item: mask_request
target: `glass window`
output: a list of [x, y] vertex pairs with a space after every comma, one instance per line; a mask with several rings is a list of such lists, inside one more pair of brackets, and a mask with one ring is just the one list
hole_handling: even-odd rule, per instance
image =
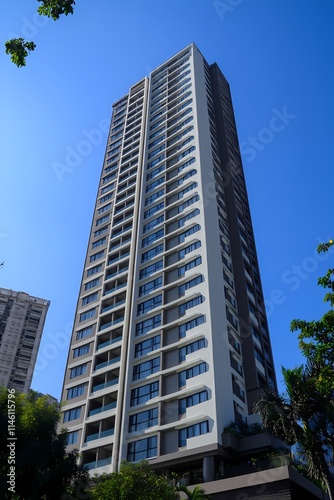
[[195, 352], [205, 347], [205, 339], [201, 339], [196, 341], [195, 341], [179, 349], [179, 362], [182, 362], [186, 360], [187, 353], [188, 354]]
[[102, 194], [106, 194], [105, 193], [114, 189], [116, 184], [114, 183], [111, 184], [107, 186], [102, 188], [100, 193]]
[[179, 328], [179, 337], [180, 339], [185, 337], [186, 336], [186, 332], [204, 323], [205, 323], [205, 319], [204, 315], [201, 315], [187, 322], [180, 325]]
[[165, 145], [164, 144], [160, 146], [159, 147], [152, 151], [148, 154], [148, 159], [150, 159], [165, 149]]
[[86, 305], [96, 300], [97, 300], [98, 294], [98, 292], [96, 292], [87, 296], [82, 299], [82, 306]]
[[106, 237], [105, 237], [103, 238], [102, 238], [93, 242], [92, 244], [92, 248], [95, 248], [102, 245], [106, 243]]
[[78, 419], [80, 417], [81, 411], [81, 407], [78, 407], [64, 412], [63, 423]]
[[152, 207], [144, 212], [144, 219], [148, 218], [154, 214], [158, 211], [164, 208], [164, 202], [161, 202], [159, 203], [153, 207]]
[[73, 399], [84, 394], [85, 389], [85, 385], [81, 385], [68, 389], [67, 392], [67, 400]]
[[179, 296], [182, 296], [185, 292], [187, 290], [199, 284], [204, 280], [203, 275], [200, 275], [186, 282], [178, 287]]
[[93, 333], [93, 326], [89, 326], [89, 327], [82, 329], [78, 331], [76, 336], [76, 340], [81, 340], [79, 339], [85, 338], [89, 336]]
[[162, 294], [160, 294], [137, 305], [137, 316], [144, 314], [148, 312], [153, 309], [162, 305]]
[[164, 195], [164, 189], [162, 189], [154, 193], [145, 199], [145, 206], [147, 206], [151, 204], [158, 198]]
[[183, 176], [178, 180], [178, 185], [182, 185], [185, 180], [186, 180], [197, 173], [198, 172], [194, 169], [192, 169]]
[[129, 417], [129, 428], [128, 432], [133, 432], [145, 429], [153, 426], [158, 425], [158, 408], [152, 408], [152, 409], [137, 413]]
[[186, 237], [190, 236], [191, 235], [200, 230], [200, 226], [199, 224], [195, 224], [184, 232], [179, 234], [178, 239], [178, 243], [181, 243], [185, 241]]
[[99, 199], [99, 203], [101, 204], [110, 199], [113, 197], [113, 194], [111, 193], [108, 194]]
[[90, 310], [89, 310], [81, 314], [80, 313], [79, 320], [81, 322], [82, 322], [91, 318], [95, 316], [95, 308]]
[[185, 201], [186, 202], [181, 203], [178, 207], [178, 211], [179, 213], [183, 211], [186, 208], [196, 202], [200, 199], [198, 194], [194, 195], [196, 196], [193, 196]]
[[87, 362], [86, 364], [80, 365], [70, 370], [70, 379], [74, 378], [78, 376], [83, 375], [87, 373], [87, 366], [88, 368]]
[[142, 386], [136, 388], [131, 391], [131, 398], [130, 407], [145, 403], [147, 401], [158, 396], [159, 396], [159, 382], [157, 381], [146, 385]]
[[143, 230], [144, 233], [152, 229], [156, 226], [164, 221], [164, 216], [163, 214], [158, 217], [152, 220], [144, 225]]
[[108, 221], [109, 217], [110, 214], [106, 215], [96, 220], [96, 226], [98, 226], [102, 224], [107, 221]]
[[135, 335], [138, 336], [144, 335], [153, 329], [159, 327], [161, 324], [161, 315], [159, 314], [145, 320], [136, 324], [136, 331]]
[[146, 177], [146, 181], [148, 181], [155, 177], [161, 172], [165, 170], [165, 164], [161, 164], [160, 166], [148, 173], [147, 173]]
[[197, 186], [197, 182], [194, 182], [188, 185], [188, 186], [178, 193], [178, 199], [181, 199], [185, 194], [191, 190], [195, 189]]
[[198, 423], [179, 430], [179, 446], [181, 447], [186, 446], [188, 437], [189, 438], [205, 434], [209, 432], [209, 428], [208, 421], [203, 421], [205, 422]]
[[161, 244], [147, 251], [142, 254], [141, 261], [142, 263], [152, 259], [153, 258], [160, 253], [163, 252], [163, 244]]
[[104, 250], [101, 251], [96, 253], [90, 256], [90, 258], [89, 262], [92, 262], [101, 258], [104, 256]]
[[[161, 142], [165, 139], [165, 134], [162, 135], [149, 144], [148, 149], [150, 149]], [[156, 135], [158, 135], [157, 132]]]
[[203, 303], [204, 299], [205, 298], [201, 295], [184, 303], [179, 306], [179, 314], [181, 315], [185, 314], [186, 310], [195, 307], [200, 304]]
[[148, 170], [156, 165], [161, 161], [165, 159], [165, 153], [164, 153], [155, 159], [151, 161], [147, 164], [147, 170]]
[[185, 385], [187, 380], [191, 378], [195, 377], [206, 372], [207, 371], [207, 367], [205, 362], [203, 362], [199, 364], [180, 372], [179, 373], [179, 387], [181, 387]]
[[150, 133], [149, 140], [150, 140], [157, 136], [163, 132], [165, 131], [166, 127], [164, 126], [157, 131], [151, 134]]
[[[194, 158], [190, 158], [190, 159], [178, 167], [178, 172], [180, 172], [194, 163], [195, 163], [196, 159]], [[181, 122], [181, 126], [186, 123], [189, 119], [182, 123]], [[192, 117], [191, 119], [192, 120]]]
[[209, 391], [205, 390], [180, 399], [179, 400], [179, 415], [186, 413], [186, 408], [194, 406], [208, 400], [208, 392]]
[[154, 358], [134, 366], [133, 369], [133, 381], [139, 380], [145, 378], [150, 375], [159, 371], [160, 371], [160, 357], [155, 357], [157, 358]]
[[86, 344], [86, 345], [78, 347], [73, 350], [73, 358], [79, 357], [83, 355], [88, 354], [90, 349], [90, 344]]
[[183, 258], [189, 253], [201, 247], [201, 242], [199, 241], [197, 241], [193, 243], [182, 249], [178, 252], [178, 256], [179, 260]]
[[160, 230], [155, 232], [144, 238], [143, 237], [142, 243], [142, 247], [148, 246], [150, 244], [160, 238], [164, 236], [164, 229], [160, 229]]
[[73, 432], [69, 432], [67, 435], [66, 439], [66, 443], [67, 445], [76, 444], [78, 439], [79, 431], [75, 431]]
[[105, 227], [98, 230], [94, 232], [94, 237], [96, 237], [107, 232], [108, 230], [108, 226], [105, 226]]
[[87, 277], [96, 273], [100, 271], [102, 271], [103, 265], [101, 264], [99, 264], [95, 266], [89, 269], [88, 269], [86, 273]]
[[160, 348], [160, 335], [155, 336], [141, 342], [137, 343], [135, 346], [135, 352], [134, 357], [136, 358], [147, 354], [159, 348]]
[[147, 438], [132, 442], [128, 444], [128, 450], [127, 459], [129, 462], [133, 462], [143, 460], [157, 456], [157, 436]]
[[90, 281], [84, 285], [84, 289], [85, 291], [90, 289], [98, 285], [99, 285], [100, 282], [100, 278], [95, 278], [97, 279], [94, 279]]
[[186, 221], [190, 220], [200, 214], [200, 210], [199, 209], [195, 209], [193, 210], [183, 217], [181, 217], [178, 221], [178, 227], [182, 227], [185, 223]]
[[97, 212], [99, 214], [103, 213], [107, 211], [111, 208], [111, 203], [109, 203], [104, 206], [98, 209]]
[[146, 186], [146, 193], [147, 193], [153, 190], [158, 186], [165, 182], [165, 176], [163, 176], [155, 180]]
[[161, 287], [162, 285], [162, 277], [158, 277], [158, 278], [145, 284], [140, 286], [139, 289], [139, 297], [143, 296]]
[[142, 279], [149, 276], [155, 272], [163, 268], [163, 261], [161, 260], [158, 261], [140, 270], [140, 279]]
[[201, 264], [202, 262], [202, 260], [200, 256], [197, 258], [178, 268], [178, 276], [180, 277], [184, 275], [186, 271], [187, 271]]

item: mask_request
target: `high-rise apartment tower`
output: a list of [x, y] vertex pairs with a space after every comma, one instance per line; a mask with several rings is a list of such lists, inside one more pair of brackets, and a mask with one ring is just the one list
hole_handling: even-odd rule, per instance
[[50, 302], [47, 300], [31, 296], [24, 292], [18, 292], [11, 290], [0, 288], [0, 386], [9, 388], [13, 388], [20, 392], [27, 393], [30, 388], [46, 316]]
[[63, 426], [69, 429], [69, 449], [79, 448], [83, 462], [94, 474], [118, 470], [121, 460], [136, 461], [148, 458], [155, 467], [202, 466], [206, 480], [210, 479], [223, 456], [221, 431], [231, 422], [252, 422], [252, 409], [262, 387], [269, 385], [276, 387], [273, 362], [251, 220], [229, 86], [217, 65], [207, 63], [195, 45], [191, 44], [132, 87], [126, 95], [114, 104], [109, 136], [99, 185], [66, 370], [62, 398], [66, 403], [63, 416]]

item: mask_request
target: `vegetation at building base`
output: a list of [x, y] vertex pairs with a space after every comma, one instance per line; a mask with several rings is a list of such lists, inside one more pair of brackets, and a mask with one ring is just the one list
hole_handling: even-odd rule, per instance
[[66, 446], [67, 432], [56, 433], [60, 415], [60, 409], [58, 403], [50, 403], [47, 396], [40, 397], [36, 392], [30, 391], [27, 395], [16, 393], [12, 389], [0, 388], [0, 499], [23, 500], [58, 500], [65, 494], [69, 494], [71, 499], [74, 492], [79, 495], [80, 490], [83, 495], [89, 476], [87, 471], [77, 464], [77, 452], [66, 453]]
[[[49, 17], [56, 21], [63, 15], [73, 14], [74, 10], [75, 0], [36, 0], [41, 4], [37, 9], [38, 15]], [[26, 59], [30, 52], [35, 50], [36, 44], [32, 41], [27, 41], [23, 38], [15, 38], [5, 42], [5, 52], [10, 55], [12, 62], [18, 67], [22, 67], [26, 65]]]
[[181, 498], [179, 493], [184, 492], [183, 499], [198, 500], [208, 500], [209, 498], [199, 486], [196, 486], [191, 490], [184, 486], [176, 474], [172, 474], [170, 478], [156, 474], [150, 464], [146, 461], [131, 463], [123, 460], [119, 472], [97, 476], [92, 479], [91, 496], [91, 500], [177, 500]]
[[[291, 324], [291, 331], [300, 331], [298, 336], [300, 349], [305, 357], [305, 364], [291, 369], [282, 368], [285, 388], [285, 392], [280, 395], [268, 388], [261, 400], [256, 404], [254, 410], [260, 413], [263, 425], [274, 435], [290, 445], [296, 445], [301, 461], [301, 465], [307, 472], [308, 477], [322, 482], [332, 500], [334, 496], [334, 480], [333, 467], [334, 439], [333, 435], [334, 425], [334, 400], [333, 396], [334, 384], [334, 269], [330, 268], [326, 275], [318, 280], [318, 284], [326, 289], [325, 301], [330, 304], [331, 309], [318, 321], [293, 320]], [[327, 252], [334, 243], [331, 239], [329, 242], [318, 246], [318, 252]]]

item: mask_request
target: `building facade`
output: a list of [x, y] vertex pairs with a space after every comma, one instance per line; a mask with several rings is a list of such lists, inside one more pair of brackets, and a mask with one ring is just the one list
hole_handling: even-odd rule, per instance
[[0, 288], [0, 386], [9, 388], [13, 388], [20, 392], [27, 393], [30, 388], [46, 316], [50, 302], [47, 300], [31, 296], [24, 292], [16, 292], [8, 289]]
[[191, 44], [132, 87], [128, 94], [114, 104], [109, 136], [98, 191], [65, 375], [62, 398], [65, 403], [62, 425], [69, 429], [69, 449], [79, 448], [82, 462], [94, 473], [117, 471], [122, 460], [136, 461], [148, 458], [156, 468], [169, 468], [184, 464], [203, 467], [206, 481], [213, 477], [223, 458], [222, 431], [230, 422], [253, 423], [252, 407], [263, 387], [276, 385], [272, 355], [250, 213], [229, 87], [225, 78], [216, 64], [209, 65], [195, 45]]

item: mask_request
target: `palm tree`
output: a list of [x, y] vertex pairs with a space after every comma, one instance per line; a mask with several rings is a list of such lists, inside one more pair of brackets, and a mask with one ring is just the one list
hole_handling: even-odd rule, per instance
[[333, 459], [334, 445], [333, 431], [334, 427], [334, 404], [331, 390], [326, 394], [319, 392], [317, 383], [320, 370], [309, 362], [306, 366], [302, 365], [292, 369], [282, 369], [286, 391], [281, 396], [271, 389], [267, 389], [259, 402], [255, 405], [254, 410], [259, 413], [264, 427], [274, 435], [290, 445], [296, 444], [305, 461], [309, 477], [313, 479], [319, 479], [325, 484], [331, 500], [334, 500], [334, 477], [331, 467], [331, 459]]
[[209, 500], [209, 496], [207, 495], [206, 494], [204, 490], [197, 485], [192, 491], [188, 489], [185, 485], [181, 484], [180, 483], [177, 489], [179, 490], [177, 491], [181, 491], [187, 494], [187, 498], [190, 500]]

